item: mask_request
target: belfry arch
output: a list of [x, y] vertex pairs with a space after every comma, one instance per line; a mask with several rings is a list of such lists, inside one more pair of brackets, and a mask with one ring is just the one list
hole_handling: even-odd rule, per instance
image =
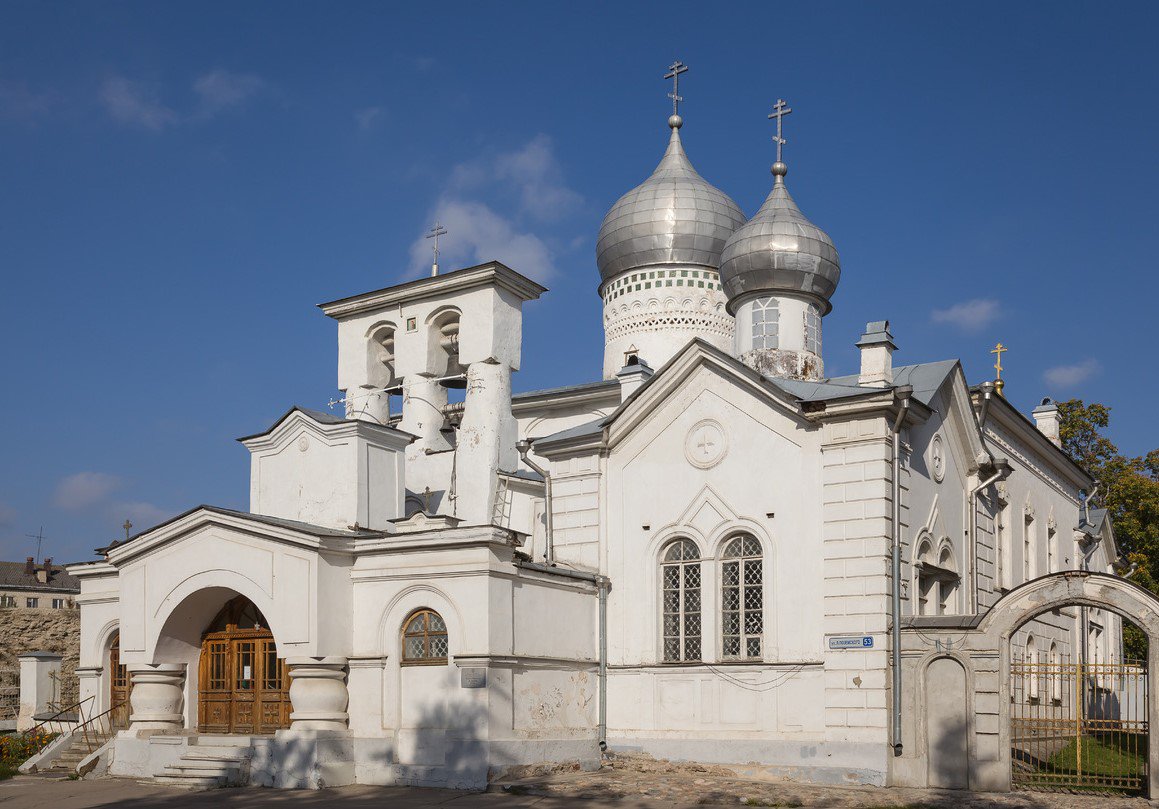
[[[1012, 788], [1012, 638], [1022, 626], [1051, 611], [1082, 607], [1115, 613], [1138, 627], [1148, 637], [1147, 672], [1156, 671], [1159, 666], [1159, 598], [1133, 582], [1110, 574], [1081, 571], [1066, 571], [1036, 578], [1008, 592], [982, 617], [913, 616], [902, 620], [903, 688], [907, 695], [903, 706], [903, 753], [892, 761], [894, 785], [932, 786], [948, 771], [956, 783], [974, 790], [1005, 791]], [[926, 718], [931, 707], [966, 719], [961, 739], [933, 739]], [[1147, 761], [1145, 791], [1149, 796], [1159, 796], [1159, 744], [1145, 745]], [[1140, 710], [1148, 733], [1159, 724], [1159, 702], [1152, 688]], [[946, 748], [968, 749], [968, 760], [963, 768], [938, 759]], [[933, 662], [950, 657], [965, 669], [966, 690], [962, 692], [960, 672], [952, 665], [932, 666]], [[965, 705], [943, 705], [948, 692], [962, 693]], [[954, 683], [939, 682], [940, 672], [954, 675]], [[942, 702], [935, 706], [931, 694], [940, 694]], [[1043, 643], [1041, 653], [1049, 656], [1049, 643]]]

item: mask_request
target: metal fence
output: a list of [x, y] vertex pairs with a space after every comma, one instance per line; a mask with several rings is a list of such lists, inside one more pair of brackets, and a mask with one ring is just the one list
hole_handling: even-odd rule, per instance
[[1011, 665], [1011, 710], [1012, 780], [1016, 788], [1119, 792], [1143, 792], [1147, 787], [1149, 730], [1147, 712], [1148, 677], [1145, 663], [1072, 663], [1068, 661], [1041, 662], [1034, 659], [1015, 659]]

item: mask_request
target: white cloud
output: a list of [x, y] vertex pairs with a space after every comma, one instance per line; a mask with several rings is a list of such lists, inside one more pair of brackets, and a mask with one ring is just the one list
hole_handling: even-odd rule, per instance
[[973, 299], [958, 303], [944, 309], [934, 309], [931, 313], [931, 320], [935, 323], [947, 324], [968, 332], [975, 332], [984, 328], [996, 320], [1001, 314], [1001, 308], [999, 302], [993, 299]]
[[1069, 388], [1079, 385], [1098, 373], [1101, 368], [1100, 363], [1095, 359], [1091, 358], [1074, 364], [1058, 366], [1047, 369], [1043, 375], [1045, 382], [1053, 388]]
[[359, 132], [365, 132], [371, 130], [378, 124], [384, 112], [384, 108], [377, 106], [370, 106], [355, 111], [354, 116]]
[[82, 510], [100, 504], [122, 485], [122, 480], [116, 476], [99, 472], [80, 472], [64, 478], [58, 483], [53, 500], [57, 507], [67, 510]]
[[[432, 216], [449, 231], [440, 241], [440, 263], [444, 269], [472, 265], [491, 260], [498, 260], [533, 279], [544, 280], [555, 272], [551, 251], [543, 240], [533, 234], [518, 232], [513, 223], [482, 202], [465, 200], [444, 199], [435, 209]], [[421, 236], [411, 246], [411, 265], [413, 273], [429, 269], [432, 259], [431, 241]]]
[[[472, 161], [458, 165], [451, 172], [446, 189], [429, 216], [429, 221], [439, 221], [449, 232], [439, 241], [442, 267], [456, 267], [496, 259], [537, 280], [546, 280], [555, 273], [553, 251], [545, 240], [525, 227], [526, 220], [551, 221], [560, 220], [582, 202], [581, 196], [567, 186], [549, 138], [540, 134], [520, 148], [491, 158]], [[423, 234], [411, 246], [411, 272], [417, 274], [429, 268], [432, 256], [430, 242]]]
[[110, 504], [107, 510], [111, 518], [118, 521], [120, 526], [126, 518], [134, 525], [130, 532], [135, 534], [164, 522], [176, 514], [156, 506], [151, 503], [139, 501], [127, 501]]
[[176, 123], [180, 117], [176, 112], [159, 101], [156, 86], [132, 81], [122, 76], [112, 76], [105, 80], [101, 88], [100, 99], [109, 115], [119, 123], [137, 126], [154, 131], [159, 131]]
[[193, 89], [199, 99], [199, 117], [208, 118], [228, 109], [242, 106], [251, 98], [262, 90], [267, 85], [263, 79], [253, 74], [240, 74], [221, 69], [217, 69], [204, 74], [196, 79], [193, 84]]
[[521, 149], [514, 152], [501, 155], [495, 160], [495, 175], [498, 180], [512, 182], [520, 192], [522, 211], [538, 219], [552, 220], [558, 219], [575, 208], [580, 200], [580, 196], [564, 184], [561, 169], [555, 157], [550, 139], [541, 133]]

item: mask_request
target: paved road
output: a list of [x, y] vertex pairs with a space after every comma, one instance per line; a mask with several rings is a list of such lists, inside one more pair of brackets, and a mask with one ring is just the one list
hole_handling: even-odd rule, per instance
[[[993, 794], [836, 787], [771, 786], [771, 792], [742, 797], [734, 791], [718, 791], [712, 778], [680, 786], [681, 778], [665, 778], [666, 794], [611, 796], [572, 783], [566, 794], [551, 797], [497, 793], [484, 794], [401, 787], [352, 786], [318, 791], [241, 788], [194, 792], [139, 783], [128, 779], [98, 779], [86, 781], [23, 776], [0, 782], [0, 809], [88, 809], [114, 806], [118, 809], [255, 809], [265, 807], [292, 809], [419, 809], [423, 807], [519, 809], [571, 809], [601, 807], [620, 809], [691, 809], [704, 806], [747, 805], [839, 809], [883, 809], [903, 806], [912, 809], [1130, 809], [1150, 806], [1145, 800], [1068, 795], [1048, 795], [1028, 793]], [[557, 782], [555, 789], [566, 788]]]

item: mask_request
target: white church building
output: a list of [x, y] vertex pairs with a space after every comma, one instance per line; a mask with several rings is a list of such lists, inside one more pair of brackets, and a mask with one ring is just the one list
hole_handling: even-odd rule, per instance
[[[603, 749], [637, 751], [825, 783], [931, 784], [923, 690], [905, 667], [926, 653], [922, 638], [981, 625], [1005, 593], [1047, 574], [1070, 570], [1111, 573], [1117, 554], [1109, 521], [1083, 498], [1095, 482], [1059, 449], [1057, 408], [1047, 400], [1027, 418], [990, 382], [971, 387], [958, 360], [900, 365], [888, 321], [869, 323], [854, 349], [861, 353], [859, 374], [826, 376], [822, 332], [842, 271], [835, 242], [796, 207], [779, 154], [767, 200], [751, 217], [695, 171], [681, 143], [682, 118], [671, 116], [668, 146], [654, 172], [610, 207], [599, 232], [596, 260], [606, 339], [601, 380], [513, 395], [512, 379], [521, 366], [522, 312], [548, 290], [497, 260], [320, 304], [336, 325], [343, 414], [294, 407], [267, 430], [239, 439], [250, 453], [250, 510], [198, 506], [68, 569], [81, 581], [81, 692], [104, 710], [128, 702], [123, 726], [108, 751], [111, 774], [187, 783], [235, 781], [293, 787], [362, 783], [480, 787], [512, 765], [559, 761], [597, 767]], [[1118, 616], [1086, 609], [1052, 612], [1017, 630], [1014, 654], [1120, 656]], [[977, 760], [987, 733], [1000, 740], [998, 696], [990, 706], [971, 679], [969, 739], [961, 755]]]

